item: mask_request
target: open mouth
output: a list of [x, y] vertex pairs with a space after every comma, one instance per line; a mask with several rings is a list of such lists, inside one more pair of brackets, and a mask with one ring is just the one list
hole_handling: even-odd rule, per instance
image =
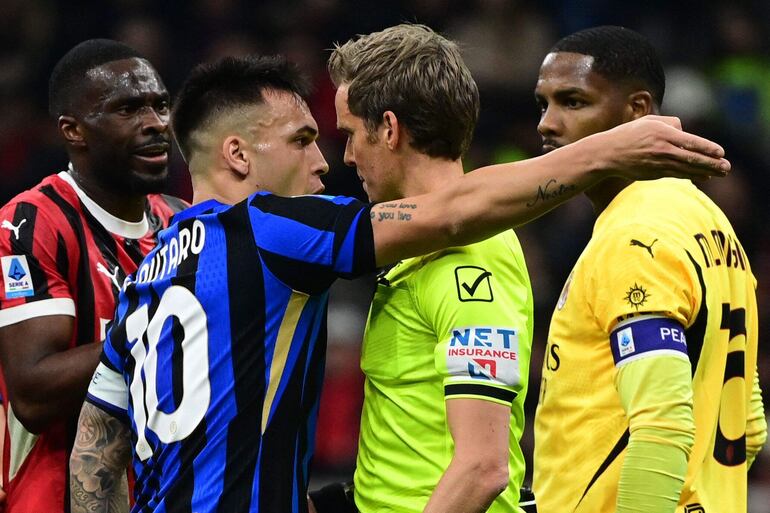
[[155, 165], [164, 165], [168, 163], [169, 147], [169, 143], [157, 143], [143, 146], [139, 148], [134, 152], [134, 156], [138, 159], [147, 163]]

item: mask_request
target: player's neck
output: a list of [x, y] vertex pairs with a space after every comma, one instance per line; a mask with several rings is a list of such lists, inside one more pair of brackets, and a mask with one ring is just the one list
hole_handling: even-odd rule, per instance
[[604, 210], [620, 191], [632, 183], [631, 181], [620, 178], [610, 178], [604, 180], [596, 185], [584, 192], [592, 203], [595, 213], [598, 216]]
[[242, 201], [252, 194], [257, 191], [252, 181], [246, 180], [235, 174], [228, 168], [210, 168], [206, 170], [196, 172], [190, 168], [193, 193], [192, 204], [198, 204], [213, 199], [220, 203], [228, 205], [234, 205]]
[[144, 218], [146, 203], [146, 196], [130, 194], [123, 190], [118, 191], [113, 190], [94, 177], [95, 173], [83, 172], [84, 166], [74, 164], [69, 168], [69, 172], [80, 189], [94, 202], [114, 217], [129, 222], [139, 222]]
[[404, 182], [401, 189], [402, 197], [408, 197], [428, 193], [442, 188], [455, 179], [460, 178], [463, 174], [462, 160], [458, 159], [454, 161], [438, 158], [434, 158], [420, 153], [416, 153], [405, 162]]
[[191, 175], [192, 179], [193, 193], [192, 204], [195, 205], [212, 199], [223, 204], [234, 205], [246, 197], [234, 192], [233, 187], [229, 190], [226, 188], [218, 187], [207, 180]]

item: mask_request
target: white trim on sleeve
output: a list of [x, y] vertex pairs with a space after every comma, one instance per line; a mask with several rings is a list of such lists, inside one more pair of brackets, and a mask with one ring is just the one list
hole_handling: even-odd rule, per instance
[[106, 366], [103, 362], [100, 362], [94, 373], [88, 389], [88, 397], [95, 399], [99, 402], [120, 410], [125, 413], [128, 408], [128, 392], [127, 385], [122, 375]]
[[52, 298], [23, 304], [5, 309], [0, 310], [0, 327], [12, 325], [32, 318], [55, 315], [66, 315], [76, 317], [75, 304], [71, 298]]

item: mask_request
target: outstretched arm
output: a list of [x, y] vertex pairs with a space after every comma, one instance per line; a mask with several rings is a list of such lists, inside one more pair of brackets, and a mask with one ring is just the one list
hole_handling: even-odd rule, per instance
[[126, 469], [131, 456], [129, 428], [125, 423], [92, 404], [85, 402], [82, 408], [78, 424], [76, 438], [70, 460], [70, 500], [73, 513], [127, 513], [129, 508]]
[[665, 176], [692, 178], [723, 175], [729, 168], [729, 163], [723, 159], [724, 151], [719, 145], [678, 129], [678, 119], [655, 116], [649, 116], [620, 126], [609, 131], [593, 135], [539, 157], [519, 162], [485, 167], [468, 174], [433, 193], [375, 205], [371, 212], [378, 266], [450, 246], [464, 245], [482, 240], [506, 229], [529, 222], [607, 177], [618, 176], [633, 180], [658, 178]]

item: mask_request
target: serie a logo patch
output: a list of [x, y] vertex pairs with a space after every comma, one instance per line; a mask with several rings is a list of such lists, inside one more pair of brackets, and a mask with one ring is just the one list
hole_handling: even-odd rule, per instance
[[31, 277], [29, 265], [25, 255], [11, 255], [9, 256], [4, 256], [0, 259], [2, 267], [3, 276], [6, 298], [14, 298], [34, 295], [34, 288]]
[[621, 357], [624, 357], [635, 352], [635, 347], [632, 328], [628, 327], [618, 332], [618, 350]]

